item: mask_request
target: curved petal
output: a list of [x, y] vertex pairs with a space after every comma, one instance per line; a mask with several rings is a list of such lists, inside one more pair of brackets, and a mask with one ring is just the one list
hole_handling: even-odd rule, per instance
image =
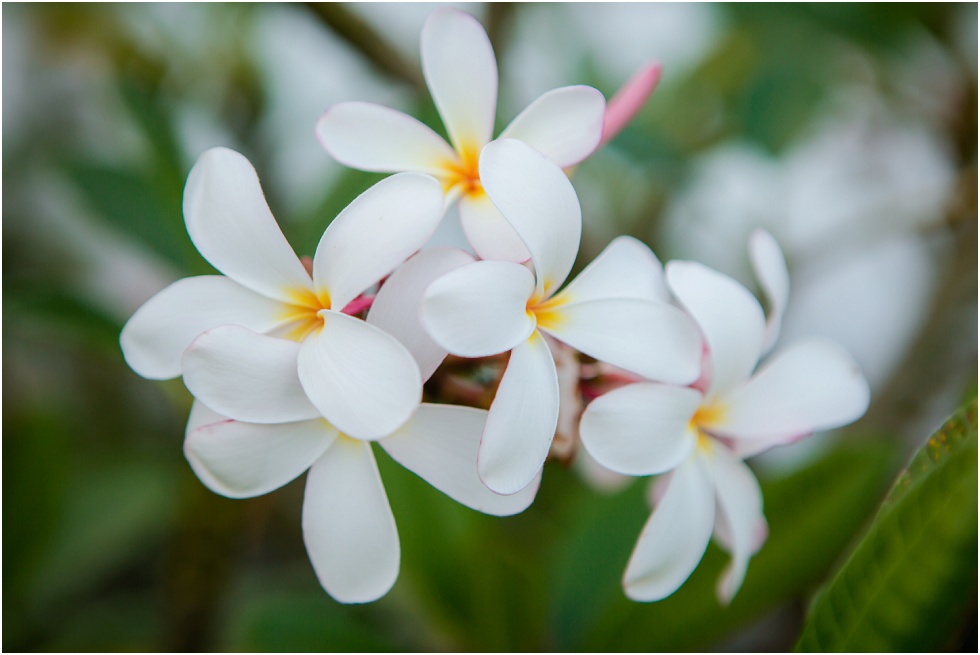
[[185, 351], [182, 362], [185, 384], [192, 395], [213, 410], [235, 420], [261, 424], [290, 422], [318, 418], [320, 413], [307, 397], [297, 375], [297, 361], [300, 345], [292, 341], [259, 334], [237, 326], [219, 326], [200, 335]]
[[697, 443], [697, 435], [691, 426], [692, 418], [701, 404], [702, 396], [698, 391], [689, 388], [655, 383], [637, 383], [615, 389], [593, 400], [584, 411], [579, 428], [582, 444], [599, 464], [617, 473], [635, 476], [643, 476], [662, 473], [673, 469], [689, 457]]
[[210, 409], [200, 401], [195, 399], [192, 403], [185, 430], [185, 439], [193, 431], [203, 426], [233, 420]]
[[272, 425], [262, 425], [229, 420], [205, 425], [187, 433], [184, 445], [184, 453], [198, 478], [213, 492], [232, 498], [245, 498], [265, 494], [290, 482], [311, 466], [335, 440], [338, 432], [321, 419]]
[[127, 363], [137, 374], [150, 379], [168, 379], [181, 375], [181, 355], [192, 340], [206, 330], [225, 324], [241, 325], [257, 332], [268, 332], [283, 323], [285, 306], [281, 303], [258, 294], [223, 276], [211, 275], [180, 279], [162, 290], [140, 307], [124, 326], [120, 335], [120, 345]]
[[458, 152], [469, 152], [475, 155], [492, 137], [496, 111], [498, 76], [496, 63], [491, 43], [481, 24], [470, 15], [452, 8], [440, 8], [433, 12], [427, 20], [421, 34], [421, 61], [425, 80], [444, 123], [452, 143]]
[[758, 229], [750, 237], [749, 247], [750, 257], [755, 274], [766, 297], [769, 307], [769, 315], [766, 322], [766, 334], [762, 353], [768, 352], [778, 339], [782, 321], [788, 301], [790, 287], [789, 274], [784, 256], [777, 242], [768, 231]]
[[477, 457], [487, 416], [486, 411], [468, 407], [445, 405], [423, 404], [412, 418], [392, 435], [378, 442], [397, 462], [458, 502], [478, 511], [499, 516], [511, 515], [521, 512], [529, 506], [536, 495], [541, 476], [514, 495], [500, 495], [493, 492], [480, 480], [477, 470]]
[[627, 566], [623, 581], [625, 594], [633, 600], [646, 602], [660, 600], [670, 595], [684, 583], [700, 562], [711, 536], [715, 513], [715, 492], [711, 479], [699, 457], [695, 455], [673, 471], [665, 492], [643, 529]]
[[447, 174], [447, 165], [458, 160], [458, 155], [439, 135], [418, 120], [399, 111], [375, 104], [362, 102], [344, 102], [331, 106], [316, 123], [316, 134], [321, 144], [333, 158], [347, 166], [365, 171], [386, 172], [415, 171], [437, 176]]
[[336, 217], [323, 234], [314, 256], [313, 275], [315, 290], [318, 296], [329, 295], [331, 308], [340, 310], [361, 293], [393, 270], [424, 245], [434, 232], [442, 217], [444, 200], [441, 185], [431, 176], [415, 173], [399, 173], [382, 180], [361, 194]]
[[418, 364], [423, 381], [427, 380], [446, 357], [447, 351], [432, 340], [421, 324], [420, 314], [423, 295], [430, 283], [447, 272], [473, 262], [473, 257], [464, 251], [446, 247], [424, 249], [404, 263], [384, 283], [374, 299], [365, 321], [395, 336], [410, 352]]
[[255, 170], [244, 156], [226, 148], [213, 148], [201, 155], [189, 174], [184, 191], [183, 208], [187, 230], [195, 246], [204, 258], [218, 270], [242, 285], [260, 294], [290, 303], [298, 292], [312, 289], [310, 277], [283, 235], [266, 202]]
[[555, 365], [550, 351], [542, 336], [536, 330], [528, 340], [514, 348], [490, 409], [479, 452], [478, 467], [480, 477], [491, 490], [500, 494], [515, 494], [529, 485], [541, 471], [554, 436], [558, 418], [559, 389]]
[[298, 357], [298, 373], [301, 384], [310, 400], [328, 421], [345, 434], [358, 439], [376, 439], [389, 435], [409, 418], [419, 405], [422, 391], [420, 373], [413, 357], [397, 339], [373, 325], [338, 312], [320, 311], [325, 325], [301, 344]]
[[763, 497], [758, 481], [749, 467], [723, 445], [714, 444], [703, 459], [715, 485], [717, 506], [715, 535], [718, 540], [732, 555], [732, 560], [720, 579], [717, 592], [720, 601], [727, 605], [738, 591], [745, 577], [749, 559], [764, 543], [768, 530], [763, 513]]
[[748, 378], [760, 358], [765, 334], [765, 319], [760, 305], [748, 290], [731, 278], [694, 262], [672, 261], [666, 267], [667, 282], [673, 293], [698, 324], [707, 343], [712, 367], [712, 377], [707, 396], [711, 398], [724, 394]]
[[580, 242], [582, 226], [580, 206], [575, 191], [567, 177], [557, 165], [525, 143], [512, 139], [501, 139], [486, 145], [480, 157], [480, 173], [483, 186], [490, 199], [519, 235], [530, 253], [537, 277], [537, 297], [544, 298], [550, 296], [565, 280], [576, 258]]
[[662, 73], [662, 65], [659, 61], [646, 64], [631, 77], [615, 94], [606, 107], [600, 145], [607, 143], [623, 130], [641, 109], [658, 84]]
[[626, 298], [616, 298], [561, 305], [538, 314], [538, 325], [542, 330], [585, 354], [649, 379], [684, 385], [694, 382], [699, 376], [702, 350], [701, 339], [696, 325], [684, 312], [666, 303]]
[[579, 163], [595, 150], [601, 137], [606, 104], [603, 95], [592, 87], [579, 85], [559, 88], [547, 92], [535, 100], [504, 129], [498, 138], [514, 138], [525, 142], [563, 168]]
[[812, 432], [841, 426], [854, 421], [864, 414], [870, 401], [869, 386], [856, 363], [842, 347], [832, 341], [815, 338], [798, 343], [774, 356], [748, 382], [720, 400], [724, 409], [712, 421], [704, 426], [714, 434], [735, 439], [750, 447], [754, 444], [772, 446]]
[[530, 254], [520, 237], [511, 225], [494, 205], [485, 193], [472, 193], [461, 196], [457, 205], [461, 224], [467, 240], [481, 259], [488, 260], [500, 260], [520, 263], [530, 258]]
[[633, 237], [622, 236], [615, 239], [555, 297], [555, 301], [568, 304], [582, 301], [618, 298], [632, 298], [654, 301], [669, 302], [670, 298], [664, 278], [663, 266], [649, 247]]
[[453, 270], [434, 281], [425, 292], [421, 307], [422, 323], [434, 341], [456, 356], [477, 357], [492, 355], [507, 351], [526, 340], [534, 329], [534, 319], [527, 314], [526, 303], [534, 288], [533, 276], [524, 266], [510, 262], [480, 261]]
[[308, 475], [302, 512], [303, 538], [313, 567], [322, 586], [336, 600], [343, 603], [364, 603], [376, 600], [388, 592], [398, 577], [400, 562], [400, 546], [394, 518], [369, 443], [341, 437], [313, 465]]

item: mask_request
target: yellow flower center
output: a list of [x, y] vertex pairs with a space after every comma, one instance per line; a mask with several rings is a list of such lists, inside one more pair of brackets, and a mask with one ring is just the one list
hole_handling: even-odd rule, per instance
[[561, 310], [562, 306], [568, 303], [568, 299], [560, 296], [541, 301], [537, 297], [533, 296], [528, 302], [526, 308], [529, 317], [534, 318], [537, 326], [547, 329], [558, 329], [566, 319], [566, 317]]
[[710, 426], [719, 422], [723, 419], [724, 413], [724, 407], [714, 403], [703, 405], [696, 411], [690, 422], [690, 427], [698, 434], [698, 448], [704, 451], [708, 451], [712, 447], [714, 439], [710, 434]]
[[306, 289], [300, 289], [289, 292], [291, 302], [287, 303], [283, 311], [282, 319], [285, 325], [285, 338], [299, 342], [304, 340], [309, 334], [323, 326], [323, 318], [318, 313], [322, 310], [330, 310], [331, 304], [329, 293], [325, 290], [321, 290], [316, 293]]
[[479, 174], [479, 148], [463, 148], [459, 153], [459, 160], [450, 161], [445, 164], [446, 175], [443, 180], [444, 191], [448, 192], [454, 188], [459, 188], [462, 195], [474, 196], [484, 193]]

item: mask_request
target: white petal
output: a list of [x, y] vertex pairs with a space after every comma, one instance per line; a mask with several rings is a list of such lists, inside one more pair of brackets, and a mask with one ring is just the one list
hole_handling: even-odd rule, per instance
[[708, 394], [709, 398], [725, 393], [748, 378], [760, 357], [765, 336], [765, 319], [760, 304], [750, 292], [733, 279], [694, 262], [673, 261], [667, 264], [666, 274], [669, 287], [683, 306], [699, 325], [707, 343], [712, 364], [712, 377]]
[[702, 395], [694, 389], [655, 383], [636, 383], [615, 389], [593, 400], [585, 409], [580, 424], [580, 434], [583, 445], [597, 462], [614, 472], [635, 476], [658, 474], [673, 469], [689, 457], [697, 442], [697, 435], [691, 428], [691, 421], [702, 400]]
[[790, 287], [789, 274], [783, 253], [775, 239], [767, 231], [759, 229], [750, 236], [750, 257], [755, 274], [766, 297], [769, 307], [769, 316], [767, 317], [766, 334], [763, 352], [767, 352], [775, 343], [779, 336], [782, 320], [788, 301]]
[[617, 298], [606, 300], [596, 300], [559, 306], [537, 317], [540, 329], [587, 355], [653, 380], [685, 385], [693, 382], [699, 377], [702, 349], [701, 340], [696, 324], [683, 312], [667, 303], [626, 298]]
[[514, 494], [528, 486], [542, 469], [555, 433], [558, 418], [559, 388], [554, 361], [544, 338], [535, 331], [528, 340], [514, 348], [489, 413], [479, 453], [478, 468], [481, 480], [493, 491], [502, 494]]
[[634, 600], [646, 602], [660, 600], [670, 595], [684, 583], [700, 562], [711, 536], [715, 513], [715, 494], [711, 479], [707, 474], [699, 457], [694, 455], [673, 472], [665, 493], [643, 529], [629, 561], [623, 582], [626, 595]]
[[816, 338], [798, 343], [774, 356], [746, 383], [721, 400], [723, 408], [716, 420], [706, 426], [712, 433], [746, 442], [751, 449], [752, 444], [771, 446], [817, 431], [842, 426], [862, 416], [868, 407], [870, 396], [868, 384], [856, 363], [844, 349], [832, 341]]
[[319, 314], [324, 320], [323, 328], [310, 336], [301, 345], [298, 358], [298, 375], [308, 397], [327, 420], [345, 434], [360, 439], [376, 439], [390, 434], [408, 419], [421, 401], [421, 379], [418, 367], [409, 351], [394, 337], [374, 326], [338, 312], [323, 311]]
[[382, 180], [359, 196], [338, 215], [323, 234], [314, 256], [313, 277], [317, 293], [324, 291], [329, 295], [332, 309], [339, 310], [365, 290], [392, 271], [422, 246], [432, 236], [442, 216], [444, 199], [441, 185], [431, 176], [414, 173], [400, 173]]
[[461, 224], [467, 240], [481, 259], [525, 262], [530, 256], [526, 246], [511, 225], [494, 205], [485, 193], [462, 195], [457, 205]]
[[198, 478], [213, 492], [232, 498], [244, 498], [265, 494], [286, 484], [300, 475], [316, 461], [333, 442], [337, 435], [337, 431], [321, 419], [272, 425], [263, 425], [229, 420], [208, 424], [189, 432], [184, 443], [184, 453]]
[[718, 587], [718, 595], [721, 602], [727, 605], [738, 591], [744, 579], [750, 557], [760, 548], [767, 534], [767, 527], [763, 512], [763, 500], [760, 486], [751, 469], [723, 445], [715, 444], [703, 459], [715, 483], [717, 507], [715, 536], [723, 536], [719, 541], [732, 554], [732, 560], [723, 574]]
[[437, 176], [445, 175], [449, 164], [458, 160], [458, 155], [438, 134], [416, 119], [396, 110], [370, 103], [360, 102], [344, 102], [331, 106], [316, 123], [316, 133], [322, 145], [333, 158], [347, 166], [365, 171], [384, 172], [415, 171]]
[[422, 404], [416, 414], [392, 435], [378, 442], [395, 460], [453, 499], [474, 509], [489, 514], [501, 516], [516, 514], [527, 508], [535, 497], [540, 479], [536, 478], [530, 485], [513, 495], [499, 495], [489, 490], [479, 478], [477, 470], [477, 456], [487, 416], [486, 411], [468, 407], [445, 405]]
[[302, 513], [303, 538], [312, 564], [321, 585], [336, 600], [343, 603], [362, 603], [374, 601], [387, 593], [397, 579], [400, 565], [400, 548], [396, 525], [369, 443], [341, 437], [315, 463], [308, 474]]
[[321, 414], [310, 402], [301, 386], [297, 372], [297, 357], [301, 345], [292, 341], [259, 334], [244, 328], [226, 325], [207, 331], [194, 340], [185, 352], [182, 361], [185, 385], [194, 396], [213, 410], [236, 420], [254, 423], [280, 423], [318, 418]]
[[526, 305], [534, 287], [533, 275], [523, 266], [510, 262], [480, 261], [456, 269], [440, 277], [429, 286], [423, 299], [421, 313], [422, 323], [432, 338], [449, 352], [464, 357], [478, 357], [492, 355], [507, 351], [526, 340], [534, 328], [534, 319], [528, 315]]
[[464, 251], [445, 246], [423, 250], [408, 260], [385, 281], [375, 298], [366, 319], [367, 322], [387, 332], [396, 338], [408, 349], [418, 364], [423, 381], [428, 379], [445, 358], [447, 351], [432, 340], [421, 324], [420, 313], [423, 294], [431, 282], [449, 271], [473, 262], [473, 257]]
[[590, 86], [568, 86], [548, 91], [534, 101], [505, 128], [498, 138], [515, 138], [528, 144], [563, 168], [579, 163], [595, 150], [601, 138], [605, 109], [605, 100], [600, 92]]
[[531, 255], [537, 277], [537, 296], [548, 297], [565, 281], [577, 255], [582, 231], [581, 210], [575, 191], [567, 177], [557, 165], [526, 144], [513, 139], [503, 139], [492, 142], [485, 147], [480, 158], [480, 173], [483, 186], [492, 201], [522, 239]]
[[565, 304], [593, 300], [616, 298], [631, 298], [665, 302], [670, 300], [664, 277], [663, 266], [649, 247], [633, 237], [622, 236], [615, 239], [555, 297]]
[[470, 15], [452, 8], [441, 8], [433, 12], [424, 25], [421, 35], [421, 59], [424, 77], [456, 151], [468, 150], [474, 153], [492, 138], [496, 109], [498, 79], [496, 61], [488, 36], [480, 23]]
[[290, 302], [295, 292], [312, 288], [310, 277], [286, 240], [267, 205], [255, 170], [243, 155], [225, 148], [214, 148], [202, 154], [190, 172], [184, 191], [183, 208], [187, 230], [195, 246], [205, 259], [217, 269], [240, 284], [268, 297]]
[[178, 280], [155, 295], [136, 311], [123, 328], [120, 337], [122, 352], [129, 366], [141, 376], [152, 379], [169, 379], [181, 374], [180, 360], [183, 353], [192, 340], [205, 331], [219, 325], [230, 324], [240, 325], [258, 332], [266, 332], [283, 323], [285, 306], [281, 303], [258, 294], [223, 276], [212, 275], [187, 278]]
[[203, 426], [230, 420], [229, 418], [212, 410], [198, 400], [193, 400], [185, 431], [185, 437], [195, 430]]

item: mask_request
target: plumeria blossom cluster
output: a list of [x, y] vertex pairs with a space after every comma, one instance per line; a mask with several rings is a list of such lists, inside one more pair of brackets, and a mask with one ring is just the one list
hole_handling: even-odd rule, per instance
[[[788, 295], [788, 274], [777, 244], [762, 232], [752, 242], [752, 255], [771, 308], [768, 322], [756, 298], [736, 282], [691, 262], [671, 262], [665, 269], [647, 245], [620, 236], [566, 285], [581, 243], [582, 209], [566, 172], [622, 128], [657, 85], [658, 65], [639, 72], [607, 106], [598, 90], [577, 86], [546, 92], [494, 139], [497, 69], [486, 32], [471, 16], [452, 9], [438, 9], [421, 33], [423, 71], [452, 143], [403, 113], [364, 103], [343, 103], [329, 109], [316, 126], [317, 137], [337, 160], [361, 169], [394, 173], [360, 195], [328, 225], [310, 260], [295, 255], [267, 206], [256, 172], [242, 155], [222, 147], [205, 152], [190, 172], [184, 192], [184, 215], [190, 239], [219, 274], [180, 279], [149, 300], [126, 324], [120, 338], [125, 359], [138, 374], [156, 380], [180, 376], [195, 399], [186, 430], [184, 453], [200, 480], [215, 492], [235, 499], [265, 494], [308, 472], [302, 514], [302, 535], [314, 569], [325, 590], [340, 602], [368, 602], [384, 596], [398, 577], [400, 550], [396, 526], [374, 456], [372, 443], [451, 498], [478, 511], [500, 516], [523, 512], [533, 501], [548, 457], [558, 432], [574, 432], [583, 399], [593, 399], [580, 418], [581, 443], [600, 464], [623, 475], [657, 475], [655, 509], [626, 571], [625, 592], [637, 600], [656, 600], [672, 593], [696, 567], [712, 534], [734, 557], [720, 596], [731, 599], [765, 536], [761, 492], [743, 458], [817, 430], [845, 424], [862, 415], [868, 403], [867, 385], [847, 354], [830, 342], [805, 342], [781, 353], [753, 374], [758, 359], [775, 341]], [[455, 201], [471, 248], [424, 247]], [[459, 406], [431, 391], [440, 376], [478, 393]], [[445, 372], [451, 358], [453, 368], [490, 366], [492, 380]], [[596, 376], [583, 376], [585, 361], [615, 383], [602, 395]]]

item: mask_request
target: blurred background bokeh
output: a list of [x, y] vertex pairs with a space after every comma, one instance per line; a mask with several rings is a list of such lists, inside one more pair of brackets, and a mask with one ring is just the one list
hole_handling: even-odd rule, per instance
[[[500, 125], [546, 89], [590, 83], [609, 97], [645, 61], [664, 62], [662, 84], [632, 124], [574, 174], [586, 221], [579, 268], [619, 234], [639, 236], [661, 257], [699, 260], [756, 287], [748, 266], [747, 237], [756, 226], [770, 230], [785, 249], [793, 285], [781, 344], [815, 333], [835, 338], [852, 352], [873, 386], [868, 416], [847, 429], [767, 454], [751, 462], [763, 483], [770, 536], [731, 608], [719, 607], [712, 589], [726, 558], [713, 544], [692, 580], [670, 599], [651, 605], [629, 603], [620, 590], [620, 576], [647, 513], [644, 481], [604, 490], [580, 470], [549, 462], [537, 503], [521, 516], [495, 520], [456, 505], [377, 451], [402, 542], [401, 577], [386, 598], [366, 606], [341, 606], [320, 589], [303, 548], [300, 526], [303, 479], [262, 498], [234, 501], [214, 495], [195, 479], [180, 450], [190, 399], [181, 382], [144, 381], [126, 367], [117, 344], [120, 327], [141, 303], [176, 278], [210, 271], [184, 232], [180, 197], [188, 168], [206, 147], [225, 145], [244, 153], [258, 169], [270, 205], [298, 254], [310, 254], [331, 217], [377, 178], [333, 162], [314, 139], [314, 121], [334, 101], [365, 100], [398, 107], [444, 132], [421, 78], [417, 37], [432, 4], [192, 5], [3, 5], [3, 650], [784, 650], [795, 642], [808, 601], [853, 544], [908, 456], [961, 402], [977, 393], [977, 5], [885, 5], [529, 4], [460, 5], [486, 25], [500, 62]], [[976, 648], [976, 593], [965, 617], [937, 648]]]

